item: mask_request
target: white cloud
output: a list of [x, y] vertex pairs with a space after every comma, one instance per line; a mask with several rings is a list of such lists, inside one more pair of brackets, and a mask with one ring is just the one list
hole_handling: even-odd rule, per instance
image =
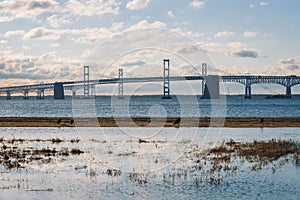
[[279, 66], [280, 64], [281, 70], [282, 68], [285, 72], [287, 70], [299, 73], [300, 69], [300, 62], [298, 62], [297, 63], [296, 58], [289, 58], [287, 59], [282, 59], [278, 61]]
[[244, 44], [240, 42], [232, 42], [227, 45], [227, 46], [234, 49], [240, 49], [245, 47], [245, 44]]
[[223, 52], [224, 48], [221, 46], [219, 45], [221, 44], [213, 42], [209, 43], [205, 43], [201, 42], [203, 43], [199, 43], [203, 49], [204, 49], [211, 53], [214, 52]]
[[174, 15], [172, 11], [167, 11], [167, 13], [168, 17], [173, 18], [174, 18]]
[[132, 0], [130, 1], [126, 4], [126, 8], [130, 10], [134, 10], [141, 9], [147, 7], [147, 6], [149, 2], [149, 0]]
[[[36, 83], [46, 80], [53, 82], [56, 80], [68, 80], [72, 79], [72, 72], [75, 70], [70, 67], [79, 67], [80, 65], [79, 61], [65, 59], [59, 56], [57, 52], [53, 51], [52, 52], [48, 52], [40, 56], [35, 57], [25, 56], [17, 52], [7, 51], [0, 51], [0, 56], [2, 63], [0, 63], [0, 71], [1, 85], [29, 84]], [[28, 49], [25, 46], [24, 49]]]
[[75, 43], [80, 43], [84, 44], [85, 42], [85, 44], [90, 43], [94, 43], [98, 41], [98, 39], [97, 38], [85, 37], [80, 37], [73, 40]]
[[25, 39], [33, 39], [50, 40], [56, 40], [60, 39], [61, 35], [56, 31], [53, 29], [48, 29], [44, 27], [38, 27], [33, 29], [32, 29], [26, 33], [25, 34], [23, 37]]
[[9, 41], [4, 40], [0, 40], [0, 45], [5, 44]]
[[234, 32], [222, 31], [224, 32], [219, 32], [215, 34], [215, 38], [223, 38], [228, 37], [235, 34]]
[[59, 3], [54, 0], [8, 0], [0, 2], [0, 12], [5, 16], [2, 16], [2, 20], [5, 19], [10, 21], [14, 19], [15, 18], [32, 18], [40, 15], [43, 13], [48, 12], [52, 12], [58, 4]]
[[200, 37], [204, 36], [204, 33], [200, 32], [187, 31], [186, 34], [187, 36], [195, 38], [196, 37]]
[[[46, 13], [64, 14], [62, 15], [71, 14], [77, 16], [101, 16], [107, 14], [118, 14], [120, 9], [119, 6], [121, 2], [114, 0], [88, 0], [84, 1], [74, 0], [69, 0], [64, 3], [54, 0], [6, 0], [0, 2], [0, 11], [1, 15], [0, 18], [0, 22], [6, 22], [11, 21], [17, 18], [34, 18], [43, 14]], [[59, 24], [67, 23], [67, 19], [59, 18], [60, 22], [56, 21], [57, 16], [48, 18], [48, 22], [54, 27], [59, 27]]]
[[9, 16], [0, 16], [0, 23], [3, 22], [9, 22], [15, 19], [13, 18], [15, 17]]
[[67, 24], [71, 23], [69, 19], [67, 19], [67, 16], [51, 15], [53, 16], [47, 17], [47, 19], [48, 23], [54, 28], [58, 28], [62, 26], [63, 24]]
[[101, 16], [107, 14], [118, 14], [120, 9], [119, 7], [120, 3], [121, 2], [117, 2], [114, 0], [90, 0], [82, 1], [74, 0], [70, 0], [62, 6], [61, 12], [66, 13], [72, 13], [73, 15], [80, 16]]
[[267, 2], [262, 2], [261, 1], [260, 6], [268, 6], [270, 4]]
[[26, 33], [25, 32], [24, 30], [15, 30], [13, 31], [9, 31], [4, 34], [4, 37], [21, 36], [22, 36]]
[[258, 36], [257, 35], [257, 33], [255, 32], [247, 31], [243, 33], [243, 36], [249, 38]]
[[113, 23], [112, 26], [112, 30], [115, 31], [119, 31], [123, 28], [124, 24], [124, 22], [115, 22], [117, 23]]
[[[100, 39], [105, 39], [110, 37], [115, 33], [113, 32], [118, 32], [123, 26], [123, 22], [118, 22], [120, 23], [115, 23], [113, 24], [111, 29], [103, 28], [96, 28], [74, 29], [54, 29], [42, 27], [37, 27], [30, 30], [26, 32], [22, 30], [9, 31], [4, 34], [4, 37], [20, 36], [27, 40], [31, 39], [48, 40], [58, 40], [65, 36], [67, 38], [77, 43], [92, 43], [96, 42]], [[159, 26], [159, 22], [155, 23], [149, 24], [149, 26]]]
[[163, 22], [159, 21], [155, 21], [151, 23], [148, 22], [148, 20], [143, 20], [141, 21], [136, 24], [131, 26], [127, 29], [128, 31], [131, 30], [146, 28], [163, 28], [167, 26], [167, 24]]
[[218, 67], [220, 74], [225, 75], [244, 75], [247, 73], [251, 74], [252, 75], [277, 75], [279, 70], [275, 67], [268, 65], [270, 66], [263, 66], [259, 68], [255, 68], [251, 66], [243, 65], [228, 66], [220, 65]]
[[200, 8], [204, 7], [205, 3], [206, 2], [202, 1], [195, 0], [189, 4], [191, 6], [195, 8]]
[[295, 58], [290, 58], [286, 59], [282, 59], [277, 62], [282, 65], [289, 64], [295, 64]]
[[193, 54], [201, 52], [202, 53], [207, 53], [207, 50], [203, 49], [201, 46], [191, 45], [193, 46], [184, 47], [179, 50], [178, 53], [183, 54]]

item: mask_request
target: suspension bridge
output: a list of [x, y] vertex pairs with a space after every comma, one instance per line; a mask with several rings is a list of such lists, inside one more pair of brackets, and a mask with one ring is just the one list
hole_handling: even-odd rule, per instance
[[93, 80], [89, 80], [89, 66], [84, 66], [84, 80], [80, 81], [72, 81], [62, 82], [46, 83], [27, 85], [0, 87], [0, 95], [6, 95], [7, 99], [11, 99], [13, 94], [19, 93], [23, 94], [24, 99], [29, 99], [29, 93], [36, 93], [38, 99], [44, 99], [45, 91], [53, 91], [54, 99], [64, 99], [65, 97], [64, 91], [72, 91], [73, 96], [76, 96], [76, 91], [83, 88], [83, 97], [88, 98], [92, 96], [92, 92], [96, 85], [113, 84], [118, 84], [118, 94], [119, 98], [123, 98], [124, 88], [124, 83], [153, 82], [162, 82], [162, 98], [167, 99], [171, 98], [171, 89], [170, 91], [171, 82], [178, 81], [193, 81], [200, 80], [202, 83], [202, 98], [214, 99], [219, 98], [219, 86], [220, 82], [228, 83], [228, 82], [244, 84], [245, 88], [245, 98], [250, 100], [252, 93], [251, 86], [255, 84], [278, 84], [283, 86], [286, 88], [285, 93], [286, 98], [292, 98], [292, 87], [300, 83], [300, 76], [293, 75], [287, 76], [266, 76], [244, 75], [229, 75], [225, 76], [211, 75], [207, 75], [207, 63], [202, 63], [202, 75], [180, 76], [170, 76], [170, 60], [164, 58], [163, 65], [163, 76], [143, 77], [133, 78], [123, 77], [123, 69], [118, 69], [118, 77], [114, 78]]

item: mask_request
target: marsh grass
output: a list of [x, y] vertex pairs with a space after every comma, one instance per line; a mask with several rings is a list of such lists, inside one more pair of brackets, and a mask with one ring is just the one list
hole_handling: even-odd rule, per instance
[[[165, 184], [174, 184], [182, 182], [199, 187], [203, 184], [219, 184], [227, 180], [226, 178], [239, 172], [240, 169], [248, 168], [249, 172], [264, 169], [269, 169], [275, 174], [279, 168], [290, 162], [300, 167], [300, 162], [299, 153], [300, 155], [299, 143], [291, 140], [283, 140], [273, 139], [266, 141], [238, 142], [231, 139], [220, 143], [222, 144], [204, 150], [200, 145], [194, 145], [188, 150], [183, 155], [180, 159], [173, 163], [168, 170], [163, 169], [161, 172], [137, 172], [133, 169], [128, 172], [124, 172], [120, 169], [113, 168], [105, 169], [97, 168], [98, 165], [94, 165], [93, 169], [84, 164], [76, 165], [74, 169], [78, 172], [85, 171], [89, 176], [94, 177], [98, 176], [102, 173], [96, 173], [103, 171], [102, 175], [106, 175], [113, 179], [122, 176], [137, 184], [141, 185], [148, 184], [155, 180]], [[9, 170], [14, 169], [18, 169], [37, 163], [45, 165], [59, 161], [59, 158], [73, 157], [85, 153], [77, 148], [62, 148], [61, 143], [77, 143], [81, 140], [77, 139], [66, 140], [58, 138], [46, 139], [6, 139], [2, 137], [0, 140], [0, 164]], [[116, 158], [125, 157], [135, 157], [141, 154], [134, 150], [123, 153], [115, 154], [111, 151], [104, 151], [110, 156], [116, 156]], [[157, 144], [163, 145], [165, 141], [147, 141], [139, 139], [131, 142], [136, 142], [142, 146], [150, 146], [157, 149]], [[159, 157], [154, 157], [152, 162], [157, 165], [167, 162]], [[184, 145], [186, 142], [178, 142], [179, 145]], [[30, 145], [32, 143], [41, 145]], [[21, 145], [26, 142], [26, 145]], [[38, 148], [41, 146], [45, 148]]]
[[[57, 138], [49, 139], [45, 140], [37, 139], [31, 139], [27, 140], [23, 139], [8, 139], [0, 138], [0, 165], [3, 165], [7, 169], [19, 168], [23, 168], [25, 164], [30, 165], [35, 162], [39, 162], [41, 164], [47, 164], [51, 162], [55, 158], [61, 156], [66, 157], [72, 155], [79, 155], [85, 153], [76, 147], [71, 149], [67, 148], [57, 149], [55, 147], [51, 148], [47, 147], [48, 148], [37, 148], [39, 147], [34, 148], [29, 146], [25, 147], [21, 145], [24, 143], [37, 142], [41, 145], [42, 142], [46, 147], [50, 143], [58, 144], [62, 142], [70, 142], [74, 140], [69, 141]], [[79, 139], [73, 139], [77, 141]]]

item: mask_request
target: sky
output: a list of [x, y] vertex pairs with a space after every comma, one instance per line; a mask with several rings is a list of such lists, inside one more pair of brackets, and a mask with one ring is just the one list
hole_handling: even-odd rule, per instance
[[[156, 75], [162, 75], [162, 63], [164, 58], [169, 58], [171, 62], [171, 75], [193, 75], [201, 73], [201, 63], [208, 63], [208, 74], [227, 75], [231, 74], [238, 75], [250, 74], [257, 75], [300, 75], [300, 28], [299, 24], [300, 14], [298, 10], [300, 6], [300, 0], [205, 0], [98, 0], [5, 0], [0, 2], [0, 86], [31, 84], [45, 82], [63, 81], [83, 79], [83, 65], [90, 65], [91, 78], [118, 77], [118, 68], [124, 68], [124, 77], [136, 77]], [[225, 88], [227, 92], [243, 92], [243, 85], [228, 84]], [[283, 92], [284, 88], [280, 86], [263, 86], [256, 89], [267, 92], [273, 90], [277, 92]], [[300, 91], [300, 87], [294, 86], [293, 92]]]

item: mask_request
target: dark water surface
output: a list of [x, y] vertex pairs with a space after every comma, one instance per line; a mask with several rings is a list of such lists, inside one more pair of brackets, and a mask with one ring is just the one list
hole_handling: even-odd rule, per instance
[[5, 96], [0, 98], [0, 116], [75, 116], [84, 113], [87, 115], [108, 116], [116, 115], [117, 116], [174, 116], [261, 116], [300, 116], [300, 96], [296, 95], [291, 99], [265, 99], [263, 95], [259, 95], [255, 96], [251, 99], [244, 99], [244, 95], [238, 95], [234, 96], [224, 96], [217, 100], [209, 100], [194, 96], [178, 96], [168, 100], [162, 100], [160, 96], [137, 96], [125, 97], [125, 99], [119, 99], [116, 97], [102, 96], [98, 96], [94, 99], [79, 99], [73, 100], [72, 97], [68, 97], [64, 100], [53, 100], [53, 97], [47, 97], [43, 100], [37, 100], [33, 97], [28, 100], [24, 100], [20, 97], [15, 97], [11, 100], [6, 100]]

